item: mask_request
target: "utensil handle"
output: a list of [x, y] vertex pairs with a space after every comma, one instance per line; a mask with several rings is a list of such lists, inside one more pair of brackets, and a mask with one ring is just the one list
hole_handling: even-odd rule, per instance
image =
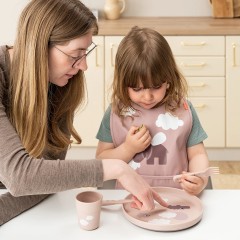
[[130, 203], [134, 201], [131, 199], [122, 199], [120, 200], [103, 200], [102, 202], [102, 206], [105, 206], [119, 204]]
[[[190, 171], [189, 173], [185, 173], [184, 175], [193, 176], [198, 176], [202, 174], [198, 172], [193, 172], [191, 173]], [[179, 178], [180, 180], [183, 174], [179, 174], [181, 175], [177, 175], [173, 176], [173, 181], [175, 182], [179, 180]]]
[[175, 182], [179, 180], [182, 176], [183, 175], [192, 176], [196, 176], [200, 177], [203, 176], [207, 176], [207, 175], [204, 170], [203, 172], [199, 171], [201, 172], [190, 172], [183, 174], [173, 176], [173, 181]]

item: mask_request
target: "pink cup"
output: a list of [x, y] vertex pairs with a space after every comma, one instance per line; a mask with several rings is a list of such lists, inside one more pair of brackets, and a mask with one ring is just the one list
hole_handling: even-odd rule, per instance
[[85, 230], [93, 230], [98, 228], [100, 223], [100, 216], [102, 201], [102, 196], [100, 193], [93, 191], [87, 191], [77, 194], [76, 199], [76, 205], [78, 218], [78, 222], [80, 227]]

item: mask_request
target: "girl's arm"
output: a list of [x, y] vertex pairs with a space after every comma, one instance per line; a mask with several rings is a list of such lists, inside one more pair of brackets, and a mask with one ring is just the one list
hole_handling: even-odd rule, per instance
[[191, 172], [200, 171], [205, 169], [209, 167], [209, 162], [207, 154], [203, 143], [200, 143], [198, 144], [188, 148], [187, 153], [188, 151], [189, 167], [189, 171]]
[[[187, 151], [189, 163], [189, 172], [192, 172], [204, 170], [209, 167], [209, 162], [207, 154], [203, 142], [188, 148]], [[191, 176], [183, 175], [183, 176], [181, 180], [181, 185], [183, 189], [192, 194], [196, 195], [200, 193], [206, 186], [208, 181], [208, 177], [203, 177]]]
[[121, 159], [124, 161], [128, 163], [133, 158], [135, 154], [143, 151], [148, 147], [151, 142], [151, 137], [149, 132], [147, 128], [144, 126], [138, 131], [138, 127], [132, 126], [129, 131], [124, 142], [120, 145], [115, 148], [113, 143], [111, 143], [99, 141], [96, 152], [96, 158], [99, 159], [107, 159], [114, 158]]

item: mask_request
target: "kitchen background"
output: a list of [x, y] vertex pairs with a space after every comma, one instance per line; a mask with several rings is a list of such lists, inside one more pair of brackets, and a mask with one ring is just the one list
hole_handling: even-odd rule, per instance
[[[196, 17], [212, 17], [212, 7], [209, 0], [161, 0], [125, 0], [126, 4], [126, 8], [121, 18], [132, 16], [137, 17], [143, 16], [148, 17]], [[11, 0], [9, 1], [1, 1], [0, 6], [0, 44], [7, 44], [11, 45], [14, 41], [18, 18], [21, 11], [30, 0]], [[208, 152], [210, 160], [233, 160], [231, 161], [239, 160], [240, 153], [240, 149], [236, 148], [216, 148], [210, 149], [209, 147]], [[95, 147], [73, 147], [69, 150], [68, 157], [74, 159], [79, 159], [94, 158], [95, 154]], [[105, 0], [83, 0], [82, 2], [92, 9], [97, 9], [99, 12], [99, 17], [103, 17], [103, 11]]]
[[[212, 9], [209, 0], [149, 0], [126, 0], [126, 8], [121, 17], [134, 16], [186, 16], [212, 16]], [[5, 0], [0, 2], [0, 44], [11, 44], [14, 40], [17, 23], [20, 12], [29, 1], [30, 0], [11, 0], [7, 1]], [[105, 0], [83, 0], [82, 2], [90, 8], [99, 10], [99, 16], [103, 16], [103, 11]]]

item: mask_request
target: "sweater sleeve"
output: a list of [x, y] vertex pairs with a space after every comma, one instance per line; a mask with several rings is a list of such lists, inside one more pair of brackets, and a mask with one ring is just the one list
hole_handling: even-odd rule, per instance
[[9, 193], [4, 193], [6, 194], [0, 195], [0, 226], [27, 210], [39, 203], [49, 196], [50, 195], [37, 195], [27, 196], [15, 197], [13, 196]]
[[89, 186], [94, 187], [101, 186], [103, 181], [103, 173], [102, 162], [98, 160], [64, 160], [66, 161], [56, 160], [38, 159], [32, 157], [25, 151], [17, 134], [7, 117], [4, 108], [0, 100], [0, 176], [0, 180], [14, 196], [18, 196], [38, 194], [46, 194], [53, 193], [70, 189]]
[[65, 160], [63, 161], [59, 159], [53, 160], [43, 158], [39, 159], [30, 156], [25, 150], [14, 128], [10, 122], [6, 113], [5, 107], [2, 100], [4, 87], [3, 85], [4, 77], [3, 72], [0, 71], [0, 180], [10, 192], [14, 196], [34, 195], [41, 194], [49, 194], [70, 189], [89, 186], [94, 187], [102, 186], [103, 180], [103, 171], [102, 162], [98, 160]]

